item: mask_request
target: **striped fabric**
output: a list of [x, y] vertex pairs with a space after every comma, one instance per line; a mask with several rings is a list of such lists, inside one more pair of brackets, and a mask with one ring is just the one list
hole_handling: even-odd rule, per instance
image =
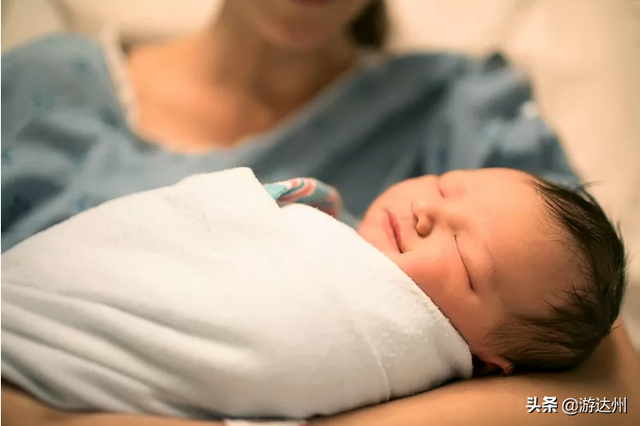
[[339, 192], [332, 186], [313, 178], [296, 178], [263, 185], [280, 207], [295, 203], [305, 204], [316, 208], [355, 229], [359, 227], [360, 219], [346, 211], [343, 207], [343, 202]]
[[294, 203], [302, 203], [316, 208], [330, 215], [335, 218], [338, 218], [342, 212], [342, 200], [337, 190], [333, 187], [329, 185], [312, 178], [295, 178], [288, 180], [264, 185], [266, 189], [277, 203], [282, 207]]

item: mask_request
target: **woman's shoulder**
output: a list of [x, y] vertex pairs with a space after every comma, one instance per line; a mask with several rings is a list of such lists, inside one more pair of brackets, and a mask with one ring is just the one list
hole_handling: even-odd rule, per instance
[[385, 52], [375, 55], [371, 55], [372, 61], [376, 58], [378, 62], [384, 64], [389, 69], [395, 70], [412, 69], [418, 68], [423, 71], [427, 70], [441, 73], [454, 71], [460, 69], [469, 61], [469, 59], [458, 55], [441, 52], [421, 52]]
[[77, 34], [69, 33], [56, 33], [25, 42], [3, 53], [3, 58], [9, 58], [13, 59], [18, 58], [24, 61], [34, 60], [41, 61], [45, 59], [53, 60], [62, 59], [65, 54], [70, 53], [76, 54], [81, 51], [95, 51], [99, 44], [92, 38]]
[[5, 72], [16, 72], [22, 75], [27, 75], [34, 73], [41, 75], [57, 76], [70, 67], [74, 67], [78, 71], [90, 71], [104, 66], [104, 57], [100, 43], [90, 38], [73, 34], [62, 33], [34, 40], [21, 45], [2, 54], [2, 65], [3, 79]]
[[346, 93], [361, 98], [363, 92], [374, 93], [377, 102], [382, 102], [387, 110], [392, 109], [397, 102], [399, 108], [404, 108], [409, 104], [433, 112], [433, 105], [451, 97], [461, 91], [466, 92], [469, 87], [475, 92], [474, 87], [484, 85], [487, 76], [491, 75], [491, 80], [498, 79], [502, 81], [511, 78], [498, 71], [494, 60], [471, 58], [443, 52], [420, 52], [402, 53], [383, 52], [362, 54], [360, 71], [347, 87], [351, 88]]
[[101, 43], [86, 37], [69, 34], [58, 34], [27, 43], [7, 52], [2, 55], [2, 95], [3, 123], [9, 123], [6, 130], [4, 125], [2, 131], [3, 136], [10, 136], [33, 118], [54, 111], [80, 111], [89, 113], [109, 110], [111, 115], [121, 115], [119, 104], [115, 95], [108, 64]]
[[366, 68], [384, 72], [389, 77], [404, 79], [413, 83], [418, 81], [431, 83], [435, 81], [441, 82], [454, 80], [469, 73], [476, 72], [485, 65], [485, 61], [449, 53], [443, 52], [386, 52], [382, 53], [368, 53], [362, 56], [362, 61]]
[[3, 104], [5, 100], [5, 89], [12, 94], [27, 94], [40, 93], [52, 95], [69, 95], [81, 91], [85, 94], [89, 92], [102, 91], [109, 88], [110, 81], [108, 68], [102, 48], [99, 42], [83, 36], [68, 34], [57, 34], [26, 43], [3, 54], [2, 59], [2, 76]]
[[[502, 114], [506, 117], [515, 115], [523, 105], [532, 99], [531, 87], [525, 75], [519, 70], [509, 65], [503, 56], [498, 53], [480, 58], [433, 52], [435, 53], [414, 53], [380, 56], [377, 64], [370, 68], [383, 71], [372, 73], [384, 76], [376, 81], [381, 93], [385, 90], [391, 93], [404, 93], [403, 100], [432, 113], [437, 111], [448, 112], [458, 115], [464, 110], [482, 117], [489, 113]], [[437, 104], [437, 108], [432, 107]]]

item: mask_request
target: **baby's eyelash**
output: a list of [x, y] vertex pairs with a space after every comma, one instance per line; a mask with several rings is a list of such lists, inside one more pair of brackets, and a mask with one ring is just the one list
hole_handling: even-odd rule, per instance
[[457, 237], [457, 235], [454, 231], [453, 236], [456, 246], [456, 248], [460, 257], [462, 263], [467, 275], [469, 282], [469, 284], [472, 290], [475, 291], [472, 280], [471, 281], [471, 276], [462, 256], [462, 255], [458, 246]]

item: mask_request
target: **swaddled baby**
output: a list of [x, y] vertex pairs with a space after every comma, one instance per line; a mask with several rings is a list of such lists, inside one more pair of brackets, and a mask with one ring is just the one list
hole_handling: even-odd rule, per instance
[[383, 193], [371, 206], [357, 232], [394, 261], [434, 302], [464, 338], [474, 356], [474, 375], [496, 372], [562, 370], [575, 366], [587, 357], [608, 333], [619, 312], [625, 284], [625, 253], [622, 241], [595, 200], [584, 191], [575, 191], [540, 180], [519, 171], [502, 169], [486, 169], [471, 171], [454, 171], [441, 176], [426, 176], [401, 182]]
[[[301, 417], [333, 413], [422, 391], [450, 380], [470, 377], [472, 353], [475, 374], [537, 369], [553, 370], [571, 367], [585, 358], [608, 332], [618, 313], [624, 282], [624, 250], [619, 237], [593, 199], [509, 170], [480, 170], [411, 179], [389, 189], [373, 203], [355, 234], [328, 215], [306, 206], [292, 205], [279, 209], [252, 175], [245, 171], [194, 178], [173, 188], [134, 195], [107, 203], [36, 236], [3, 255], [2, 376], [59, 408], [141, 412], [187, 417]], [[338, 215], [336, 200], [329, 193], [327, 212]]]

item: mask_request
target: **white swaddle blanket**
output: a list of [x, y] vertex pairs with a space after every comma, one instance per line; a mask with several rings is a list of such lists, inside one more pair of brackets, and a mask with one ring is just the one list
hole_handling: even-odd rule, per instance
[[128, 196], [101, 205], [33, 237], [2, 255], [2, 376], [59, 409], [86, 409], [190, 417], [270, 417], [307, 418], [314, 415], [327, 415], [427, 390], [455, 377], [465, 378], [471, 376], [471, 356], [467, 345], [438, 309], [395, 264], [341, 223], [309, 206], [293, 205], [280, 209], [248, 168], [191, 177], [174, 186]]

